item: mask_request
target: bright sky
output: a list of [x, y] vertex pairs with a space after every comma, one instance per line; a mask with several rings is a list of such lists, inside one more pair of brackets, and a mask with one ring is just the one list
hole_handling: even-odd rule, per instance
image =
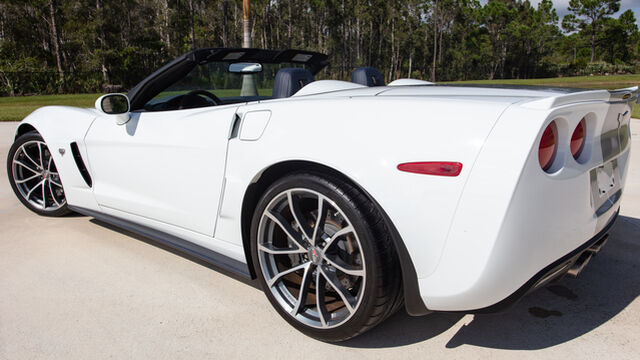
[[[629, 9], [633, 10], [636, 18], [636, 22], [640, 27], [640, 0], [622, 0], [619, 12], [613, 15], [616, 18], [625, 11]], [[565, 15], [569, 13], [567, 9], [569, 4], [569, 0], [552, 0], [552, 1], [560, 19], [560, 25], [562, 19]], [[536, 7], [541, 0], [530, 0], [531, 4]]]

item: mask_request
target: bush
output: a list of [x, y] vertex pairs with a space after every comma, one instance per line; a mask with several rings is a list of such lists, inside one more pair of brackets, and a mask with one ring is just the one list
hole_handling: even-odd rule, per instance
[[548, 72], [554, 75], [548, 77], [563, 76], [581, 76], [596, 75], [621, 74], [640, 73], [640, 66], [636, 65], [622, 64], [612, 64], [603, 62], [591, 63], [584, 63], [577, 62], [571, 63], [550, 64]]
[[0, 71], [0, 78], [2, 82], [0, 86], [0, 96], [11, 96], [20, 95], [43, 94], [78, 93], [86, 93], [99, 92], [102, 84], [102, 78], [100, 72], [73, 72], [65, 73], [62, 82], [57, 71]]
[[601, 62], [597, 63], [588, 64], [583, 70], [583, 74], [579, 75], [596, 75], [617, 74], [632, 73], [634, 70], [633, 66], [628, 65], [624, 64], [613, 64]]

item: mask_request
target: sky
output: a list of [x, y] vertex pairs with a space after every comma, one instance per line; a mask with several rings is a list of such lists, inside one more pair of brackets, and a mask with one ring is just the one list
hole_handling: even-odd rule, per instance
[[[619, 12], [613, 15], [616, 19], [620, 14], [629, 9], [633, 10], [638, 25], [640, 28], [640, 0], [622, 0]], [[567, 9], [569, 4], [569, 0], [552, 0], [553, 3], [561, 22], [562, 18], [570, 12]], [[530, 0], [531, 4], [536, 7], [541, 0]]]

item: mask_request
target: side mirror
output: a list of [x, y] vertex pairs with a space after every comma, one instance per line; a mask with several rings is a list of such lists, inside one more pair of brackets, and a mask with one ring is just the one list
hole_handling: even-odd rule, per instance
[[130, 113], [130, 103], [128, 98], [126, 95], [117, 93], [110, 94], [104, 95], [97, 99], [95, 103], [95, 108], [99, 111], [105, 114], [113, 116], [115, 118], [118, 125], [122, 125], [127, 123], [130, 118], [129, 111]]

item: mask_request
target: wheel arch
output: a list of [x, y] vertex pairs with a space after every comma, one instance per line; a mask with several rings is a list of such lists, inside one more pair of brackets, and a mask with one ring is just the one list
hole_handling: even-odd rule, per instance
[[37, 132], [39, 133], [37, 129], [32, 125], [28, 123], [21, 123], [18, 127], [15, 134], [14, 140], [15, 140], [21, 136], [29, 132]]
[[381, 214], [391, 235], [401, 268], [405, 306], [408, 313], [414, 316], [426, 315], [430, 312], [426, 307], [420, 295], [416, 271], [407, 249], [399, 233], [390, 218], [378, 203], [363, 187], [343, 173], [330, 167], [315, 162], [298, 160], [292, 160], [273, 164], [260, 173], [245, 192], [242, 204], [241, 219], [242, 242], [250, 273], [252, 278], [256, 277], [255, 269], [250, 251], [250, 227], [253, 214], [262, 194], [266, 191], [269, 186], [282, 177], [295, 172], [308, 171], [330, 176], [346, 182], [363, 193]]

